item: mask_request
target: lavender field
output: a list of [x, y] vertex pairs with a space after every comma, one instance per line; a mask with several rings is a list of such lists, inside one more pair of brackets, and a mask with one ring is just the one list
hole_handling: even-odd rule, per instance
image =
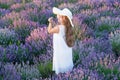
[[[0, 0], [0, 80], [120, 80], [120, 0]], [[73, 21], [75, 26], [74, 29], [74, 36], [76, 40], [75, 44], [73, 48], [73, 58], [74, 66], [73, 70], [65, 73], [61, 73], [57, 75], [52, 71], [52, 59], [53, 55], [52, 40], [52, 35], [47, 33], [48, 19], [50, 17], [57, 17], [52, 13], [52, 9], [54, 6], [59, 8], [62, 9], [66, 7], [70, 9], [72, 11], [73, 15]]]

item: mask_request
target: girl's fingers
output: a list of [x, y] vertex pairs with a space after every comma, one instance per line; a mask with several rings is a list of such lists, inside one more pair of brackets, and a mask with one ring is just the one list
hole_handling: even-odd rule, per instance
[[49, 22], [53, 20], [53, 17], [50, 17], [48, 20]]

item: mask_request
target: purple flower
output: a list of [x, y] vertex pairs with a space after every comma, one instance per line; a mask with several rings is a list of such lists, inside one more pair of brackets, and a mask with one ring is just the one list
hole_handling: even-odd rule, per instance
[[52, 50], [52, 38], [47, 32], [47, 28], [45, 27], [41, 28], [38, 28], [33, 30], [28, 38], [26, 38], [26, 45], [28, 48], [30, 52], [31, 53], [36, 55], [40, 54], [47, 53], [47, 50], [48, 52], [51, 48]]

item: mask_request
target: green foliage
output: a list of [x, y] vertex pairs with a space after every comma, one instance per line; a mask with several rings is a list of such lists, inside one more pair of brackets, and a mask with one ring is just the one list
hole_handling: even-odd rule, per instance
[[3, 80], [3, 78], [4, 77], [0, 76], [0, 80]]
[[91, 6], [86, 4], [85, 3], [82, 7], [82, 9], [87, 10], [87, 9], [91, 9]]
[[48, 19], [44, 13], [39, 19], [38, 22], [41, 24], [47, 24], [48, 20]]
[[78, 62], [79, 58], [79, 55], [77, 51], [74, 51], [73, 54], [73, 62], [75, 65], [76, 67], [79, 63], [79, 60]]
[[42, 77], [42, 78], [46, 78], [49, 77], [52, 73], [52, 62], [48, 61], [50, 62], [42, 63], [38, 64], [38, 69]]
[[112, 27], [107, 24], [101, 24], [103, 25], [99, 26], [98, 30], [101, 31], [105, 31], [103, 30], [110, 31]]
[[110, 36], [110, 40], [112, 47], [113, 51], [114, 51], [116, 56], [120, 56], [120, 34], [119, 30], [117, 31], [111, 32]]
[[106, 16], [114, 14], [112, 12], [112, 11], [104, 11], [99, 14], [102, 16]]
[[32, 1], [33, 0], [22, 0], [22, 4], [28, 3]]
[[74, 3], [78, 1], [79, 0], [68, 0], [70, 4], [71, 3]]
[[[39, 21], [39, 17], [34, 14], [28, 14], [30, 15], [30, 19], [35, 22], [38, 22]], [[43, 19], [44, 19], [44, 18], [43, 17]]]
[[90, 15], [84, 19], [84, 21], [89, 27], [90, 25], [90, 28], [94, 29], [95, 27], [95, 22], [97, 19], [98, 18], [94, 15]]
[[26, 7], [22, 6], [19, 8], [14, 9], [14, 11], [19, 12], [25, 9], [25, 8]]
[[105, 17], [101, 17], [101, 19], [97, 21], [96, 22], [96, 27], [97, 25], [96, 30], [100, 32], [105, 31], [111, 32], [110, 31], [115, 29], [119, 27], [120, 25], [120, 23], [118, 19], [117, 18]]
[[101, 17], [101, 19], [96, 20], [94, 32], [95, 32], [95, 36], [98, 37], [104, 36], [107, 35], [112, 31], [117, 30], [115, 29], [119, 28], [120, 24], [119, 20], [117, 18], [107, 17]]
[[88, 80], [88, 76], [86, 76], [81, 80]]
[[6, 4], [0, 3], [0, 8], [7, 9], [10, 7], [10, 6]]
[[113, 51], [115, 52], [118, 57], [120, 54], [120, 44], [114, 41], [113, 40], [112, 45]]
[[118, 68], [114, 67], [113, 68], [113, 69], [108, 68], [102, 65], [98, 64], [97, 68], [99, 73], [105, 76], [103, 77], [108, 80], [113, 79], [114, 79], [114, 77], [115, 75], [118, 79], [120, 75], [120, 72]]
[[8, 60], [6, 56], [6, 51], [4, 49], [3, 53], [3, 57], [1, 61], [5, 62], [9, 61]]

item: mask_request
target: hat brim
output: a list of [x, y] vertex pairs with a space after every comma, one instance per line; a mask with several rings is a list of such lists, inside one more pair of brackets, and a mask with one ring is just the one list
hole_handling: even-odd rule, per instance
[[54, 14], [58, 14], [61, 15], [59, 14], [63, 11], [55, 7], [53, 7], [53, 12]]
[[53, 13], [57, 15], [62, 15], [67, 16], [70, 22], [72, 27], [74, 27], [73, 23], [71, 18], [61, 12], [63, 11], [55, 7], [53, 7]]
[[72, 20], [72, 18], [71, 20], [68, 16], [68, 18], [70, 22], [72, 27], [74, 27]]

